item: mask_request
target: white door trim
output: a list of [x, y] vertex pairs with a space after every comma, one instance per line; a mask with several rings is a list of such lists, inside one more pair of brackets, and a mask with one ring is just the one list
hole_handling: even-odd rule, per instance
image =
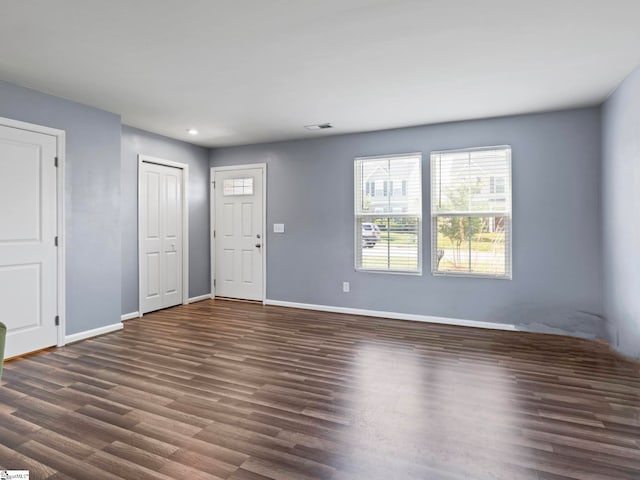
[[151, 156], [139, 154], [138, 157], [138, 262], [139, 306], [138, 310], [140, 318], [143, 316], [142, 309], [143, 282], [142, 265], [143, 240], [140, 234], [142, 221], [146, 219], [146, 214], [141, 207], [141, 201], [140, 194], [142, 190], [142, 185], [141, 167], [143, 163], [151, 163], [181, 169], [183, 173], [182, 182], [182, 216], [183, 220], [182, 263], [182, 303], [185, 305], [189, 303], [189, 235], [188, 199], [189, 165], [187, 164], [163, 159]]
[[58, 238], [57, 261], [57, 314], [59, 318], [59, 323], [57, 333], [57, 346], [65, 346], [66, 318], [66, 266], [65, 259], [66, 255], [65, 214], [65, 156], [66, 148], [65, 143], [66, 131], [21, 121], [0, 117], [0, 125], [23, 130], [44, 134], [56, 137], [56, 154], [58, 161], [58, 167], [56, 173], [57, 211], [57, 234]]
[[266, 227], [267, 191], [267, 163], [255, 163], [253, 164], [248, 164], [228, 166], [211, 167], [210, 172], [210, 243], [211, 275], [210, 281], [211, 293], [211, 298], [215, 298], [215, 289], [214, 285], [215, 277], [215, 239], [213, 233], [215, 226], [215, 199], [214, 182], [216, 172], [223, 171], [229, 171], [251, 169], [261, 169], [262, 173], [262, 189], [263, 193], [262, 204], [262, 229], [263, 233], [262, 240], [262, 285], [261, 300], [264, 305], [266, 299], [267, 279], [267, 231]]

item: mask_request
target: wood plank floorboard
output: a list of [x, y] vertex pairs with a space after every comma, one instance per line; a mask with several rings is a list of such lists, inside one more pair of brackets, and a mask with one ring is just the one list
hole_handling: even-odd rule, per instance
[[152, 313], [126, 322], [124, 330], [6, 362], [0, 389], [0, 469], [29, 469], [31, 480], [169, 479], [212, 480], [374, 480], [411, 479], [448, 480], [640, 480], [640, 364], [617, 356], [605, 344], [558, 336], [489, 330], [309, 311], [224, 300], [209, 300]]

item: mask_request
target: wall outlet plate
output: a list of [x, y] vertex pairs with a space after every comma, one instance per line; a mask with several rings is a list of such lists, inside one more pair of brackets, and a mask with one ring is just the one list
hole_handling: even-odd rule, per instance
[[273, 226], [273, 232], [276, 233], [284, 233], [285, 229], [285, 225], [282, 223], [274, 223]]
[[346, 281], [344, 282], [343, 283], [343, 292], [346, 293], [350, 292], [350, 283]]

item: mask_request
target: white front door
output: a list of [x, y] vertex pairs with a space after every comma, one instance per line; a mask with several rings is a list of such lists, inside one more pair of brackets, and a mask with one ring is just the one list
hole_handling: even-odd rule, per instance
[[183, 300], [183, 173], [182, 169], [146, 162], [140, 162], [140, 209], [141, 267], [141, 313], [144, 313], [181, 304]]
[[250, 168], [244, 169], [215, 171], [215, 198], [214, 227], [215, 257], [215, 296], [252, 300], [263, 300], [263, 247], [264, 243], [263, 220], [263, 168]]
[[57, 144], [54, 136], [0, 125], [0, 319], [7, 327], [6, 350], [4, 355], [8, 358], [57, 344], [57, 264], [56, 238], [57, 232], [57, 186], [55, 160]]

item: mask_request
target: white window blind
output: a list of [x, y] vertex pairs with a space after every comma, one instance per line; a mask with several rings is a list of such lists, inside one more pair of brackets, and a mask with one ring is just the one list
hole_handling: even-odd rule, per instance
[[356, 158], [354, 162], [355, 196], [355, 266], [357, 270], [403, 273], [421, 273], [422, 268], [421, 249], [422, 198], [421, 191], [421, 153], [388, 156]]
[[512, 275], [511, 254], [512, 195], [511, 186], [511, 149], [507, 146], [436, 152], [431, 153], [431, 218], [432, 274], [479, 276], [510, 279]]

